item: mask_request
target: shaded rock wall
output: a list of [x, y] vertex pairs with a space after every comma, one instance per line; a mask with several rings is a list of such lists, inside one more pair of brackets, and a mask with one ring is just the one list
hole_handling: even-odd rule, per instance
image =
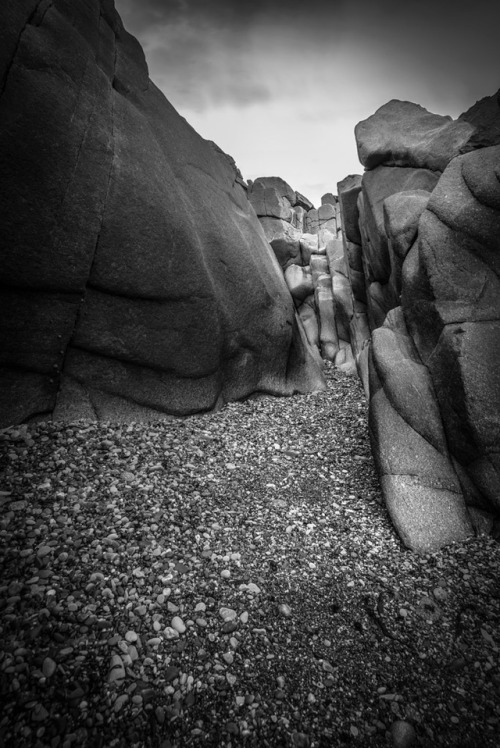
[[[433, 114], [408, 102], [392, 101], [356, 127], [358, 153], [366, 170], [363, 176], [350, 176], [338, 185], [345, 252], [350, 259], [349, 276], [355, 302], [365, 306], [358, 333], [350, 336], [359, 371], [370, 398], [370, 429], [372, 446], [388, 511], [404, 543], [413, 550], [430, 551], [498, 524], [500, 506], [500, 110], [498, 94], [477, 103], [456, 121]], [[361, 349], [354, 341], [362, 339]]]
[[125, 419], [200, 412], [259, 390], [283, 395], [323, 387], [322, 376], [310, 351], [281, 272], [230, 159], [190, 128], [149, 79], [142, 48], [124, 29], [111, 0], [72, 3], [67, 0], [25, 0], [2, 9], [0, 68], [0, 216], [4, 270], [1, 281], [0, 348], [0, 426], [36, 417]]

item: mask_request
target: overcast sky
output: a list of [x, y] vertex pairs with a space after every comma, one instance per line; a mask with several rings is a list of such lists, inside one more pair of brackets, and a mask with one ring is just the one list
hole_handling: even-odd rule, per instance
[[392, 98], [417, 102], [433, 112], [458, 116], [478, 99], [494, 93], [500, 86], [500, 2], [494, 0], [308, 0], [129, 0], [116, 0], [116, 6], [128, 31], [135, 35], [144, 47], [151, 78], [200, 135], [215, 142], [234, 157], [246, 180], [262, 176], [280, 176], [318, 205], [322, 194], [336, 191], [336, 183], [351, 173], [362, 173], [357, 157], [353, 131], [356, 124]]

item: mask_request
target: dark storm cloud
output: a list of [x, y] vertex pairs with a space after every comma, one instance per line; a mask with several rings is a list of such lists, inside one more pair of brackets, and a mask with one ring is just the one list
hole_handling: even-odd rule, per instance
[[[300, 43], [296, 68], [300, 67], [300, 57], [312, 47], [321, 44], [321, 33], [329, 26], [323, 22], [340, 8], [344, 0], [310, 0], [306, 5], [300, 0], [236, 2], [232, 0], [117, 0], [116, 4], [127, 29], [137, 36], [144, 48], [152, 79], [162, 88], [175, 106], [196, 111], [223, 104], [245, 106], [266, 101], [283, 93], [282, 76], [297, 74], [291, 59], [287, 70], [277, 71], [284, 64], [279, 59], [288, 45], [294, 49]], [[333, 38], [336, 32], [330, 29], [327, 36]]]
[[209, 23], [220, 28], [240, 30], [260, 19], [267, 19], [271, 22], [278, 20], [285, 25], [308, 19], [314, 25], [323, 18], [330, 18], [345, 4], [346, 0], [283, 0], [253, 0], [247, 1], [221, 0], [118, 0], [117, 6], [126, 24], [129, 22], [135, 29], [136, 34], [156, 24], [173, 23], [188, 19], [195, 25], [199, 23]]
[[414, 101], [435, 112], [457, 116], [479, 98], [494, 93], [500, 85], [500, 46], [497, 41], [500, 3], [489, 0], [475, 0], [471, 5], [453, 0], [258, 0], [114, 0], [127, 29], [138, 38], [144, 48], [152, 79], [202, 136], [214, 141], [235, 157], [245, 177], [254, 178], [263, 173], [279, 174], [315, 202], [347, 174], [360, 172], [353, 133], [355, 124], [392, 98]]
[[189, 41], [189, 32], [185, 31], [164, 46], [154, 45], [150, 50], [146, 49], [151, 75], [155, 81], [167, 94], [177, 106], [201, 111], [209, 107], [230, 103], [236, 106], [245, 106], [253, 103], [268, 101], [272, 96], [272, 90], [247, 61], [246, 56], [241, 54], [232, 56], [228, 51], [227, 45], [221, 50], [220, 33], [216, 41], [212, 36], [209, 40], [206, 35], [198, 43]]
[[[387, 100], [387, 90], [394, 90], [394, 98], [416, 97], [412, 90], [427, 94], [422, 102], [443, 101], [443, 111], [457, 99], [464, 102], [492, 92], [494, 73], [500, 69], [499, 48], [496, 38], [499, 23], [500, 4], [485, 0], [475, 0], [474, 9], [453, 0], [300, 0], [255, 0], [248, 2], [228, 0], [115, 0], [125, 25], [142, 42], [153, 79], [178, 108], [198, 112], [226, 104], [240, 107], [295, 96], [291, 80], [306, 95], [316, 87], [323, 86], [323, 96], [334, 102], [336, 88], [353, 74], [358, 77], [353, 86], [350, 108], [355, 108], [361, 95], [374, 100], [373, 91], [380, 90], [380, 104]], [[358, 76], [362, 67], [366, 85]], [[482, 81], [485, 88], [477, 90]]]

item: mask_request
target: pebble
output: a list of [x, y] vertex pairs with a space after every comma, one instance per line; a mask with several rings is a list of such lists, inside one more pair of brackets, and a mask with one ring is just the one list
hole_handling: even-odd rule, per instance
[[9, 510], [15, 512], [20, 511], [26, 508], [27, 506], [27, 501], [23, 500], [18, 500], [20, 501], [14, 501], [9, 504]]
[[43, 722], [48, 718], [49, 714], [46, 708], [41, 704], [36, 704], [31, 714], [32, 720], [36, 722]]
[[249, 583], [240, 585], [240, 590], [246, 590], [251, 593], [254, 594], [258, 594], [262, 593], [260, 587], [256, 584], [252, 582]]
[[304, 733], [298, 732], [294, 732], [292, 735], [292, 741], [294, 748], [309, 748], [309, 744], [310, 745], [308, 736]]
[[[485, 595], [493, 584], [487, 554], [498, 552], [479, 538], [435, 554], [423, 565], [410, 553], [403, 553], [368, 479], [350, 473], [356, 450], [369, 450], [364, 432], [359, 439], [351, 423], [365, 418], [365, 409], [341, 415], [344, 391], [327, 397], [328, 434], [318, 420], [325, 414], [323, 395], [238, 402], [205, 417], [147, 424], [29, 425], [21, 433], [36, 433], [34, 455], [19, 456], [16, 476], [7, 456], [8, 499], [0, 508], [0, 552], [3, 574], [0, 584], [0, 671], [7, 684], [8, 713], [0, 717], [0, 731], [13, 744], [52, 745], [61, 734], [60, 748], [97, 743], [129, 745], [154, 731], [160, 742], [168, 732], [173, 745], [202, 744], [210, 733], [221, 745], [286, 744], [291, 746], [334, 745], [337, 739], [358, 744], [377, 738], [386, 745], [392, 720], [418, 720], [422, 739], [438, 746], [431, 733], [446, 723], [452, 735], [459, 735], [465, 716], [466, 690], [440, 705], [431, 699], [410, 704], [392, 690], [404, 682], [406, 695], [425, 672], [430, 694], [447, 675], [430, 668], [416, 656], [408, 672], [378, 627], [367, 619], [362, 631], [351, 624], [363, 620], [364, 592], [375, 610], [379, 585], [398, 586], [398, 594], [386, 596], [384, 615], [389, 629], [409, 642], [409, 629], [397, 612], [408, 608], [415, 650], [446, 664], [453, 657], [448, 650], [452, 607], [440, 599], [444, 593], [463, 603], [462, 579], [485, 591], [480, 613], [466, 609], [457, 645], [470, 645], [470, 663], [461, 660], [458, 675], [478, 703], [467, 717], [467, 729], [478, 729], [485, 713], [490, 741], [499, 727], [493, 699], [497, 665], [495, 603]], [[442, 614], [431, 629], [416, 610], [422, 595], [433, 601], [431, 612], [423, 605], [426, 619], [440, 605]], [[86, 678], [95, 672], [103, 675], [100, 695], [89, 690]], [[292, 443], [303, 458], [282, 465]], [[228, 475], [220, 456], [225, 452], [238, 469]], [[274, 439], [281, 444], [278, 463], [270, 464]], [[53, 488], [36, 491], [50, 471]], [[22, 497], [23, 513], [12, 510], [15, 497]], [[360, 667], [368, 673], [366, 681], [351, 677]], [[174, 615], [184, 624], [183, 634], [172, 626]], [[111, 436], [109, 450], [100, 447], [104, 436]], [[385, 699], [372, 693], [383, 682]], [[367, 702], [372, 704], [370, 715], [360, 711]], [[336, 440], [344, 434], [346, 448]]]
[[108, 674], [108, 683], [120, 683], [124, 680], [126, 675], [123, 661], [120, 656], [115, 654], [116, 655], [112, 655], [110, 662], [110, 668]]
[[50, 657], [46, 657], [43, 662], [42, 667], [42, 672], [46, 678], [50, 678], [55, 672], [57, 668], [57, 664]]
[[186, 630], [186, 626], [183, 621], [179, 616], [174, 616], [171, 621], [171, 628], [173, 629], [180, 634], [184, 633]]
[[169, 627], [167, 626], [164, 630], [164, 636], [165, 636], [167, 640], [171, 640], [175, 639], [179, 637], [179, 632], [175, 629], [173, 627]]
[[390, 730], [394, 748], [409, 748], [414, 745], [416, 738], [416, 733], [414, 728], [409, 722], [402, 720], [396, 720], [391, 726]]
[[168, 666], [170, 667], [167, 667], [164, 673], [165, 680], [168, 682], [175, 680], [178, 676], [180, 671], [179, 672], [179, 668], [172, 666]]
[[448, 592], [444, 587], [438, 586], [433, 590], [433, 594], [437, 601], [443, 602], [449, 597], [449, 593]]
[[219, 614], [224, 621], [230, 621], [234, 620], [237, 616], [237, 612], [233, 609], [226, 607], [221, 607], [219, 610]]
[[115, 712], [119, 712], [126, 703], [128, 702], [129, 698], [128, 694], [122, 694], [117, 697], [117, 698], [114, 703], [113, 708]]

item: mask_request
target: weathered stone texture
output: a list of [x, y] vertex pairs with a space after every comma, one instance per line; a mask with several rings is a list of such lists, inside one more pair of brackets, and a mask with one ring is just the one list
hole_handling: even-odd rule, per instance
[[9, 3], [0, 36], [0, 175], [1, 229], [4, 242], [0, 328], [2, 378], [0, 410], [2, 426], [38, 415], [64, 414], [125, 419], [206, 410], [256, 390], [287, 394], [323, 386], [322, 377], [296, 321], [293, 302], [232, 161], [193, 131], [149, 80], [144, 55], [137, 41], [125, 31], [110, 1], [70, 2]]
[[411, 167], [443, 171], [451, 159], [458, 155], [468, 142], [475, 130], [474, 126], [465, 120], [454, 120], [450, 117], [433, 114], [417, 104], [396, 100], [392, 100], [378, 109], [372, 116], [358, 124], [355, 129], [358, 154], [361, 163], [369, 170], [383, 164], [390, 166]]
[[[368, 361], [370, 408], [370, 434], [387, 506], [399, 535], [410, 548], [425, 552], [493, 526], [493, 516], [500, 511], [500, 150], [500, 111], [498, 95], [479, 102], [457, 121], [433, 115], [407, 102], [391, 102], [355, 129], [361, 161], [368, 169], [360, 180], [351, 176], [339, 184], [339, 199], [344, 218], [345, 257], [355, 305], [363, 304], [361, 289], [364, 282], [371, 339], [370, 355], [359, 349], [358, 320], [351, 324], [351, 339], [360, 373], [365, 377]], [[355, 242], [357, 219], [361, 246]]]

